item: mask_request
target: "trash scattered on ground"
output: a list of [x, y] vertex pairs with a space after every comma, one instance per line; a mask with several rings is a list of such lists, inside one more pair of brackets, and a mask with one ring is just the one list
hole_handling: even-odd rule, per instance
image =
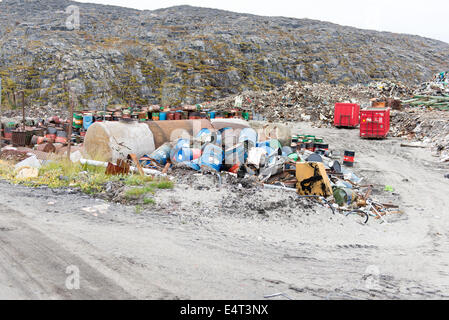
[[17, 170], [23, 167], [31, 167], [39, 169], [41, 167], [41, 163], [37, 158], [35, 155], [33, 155], [20, 162], [15, 165], [15, 169]]
[[27, 166], [22, 166], [18, 168], [20, 169], [16, 169], [15, 175], [16, 179], [22, 179], [37, 178], [39, 174], [39, 172], [38, 168]]
[[[227, 187], [224, 181], [234, 181], [233, 185], [250, 187], [256, 190], [279, 190], [291, 192], [308, 203], [315, 203], [329, 208], [329, 212], [334, 214], [339, 212], [347, 216], [359, 215], [362, 223], [367, 223], [370, 216], [386, 221], [384, 216], [391, 213], [389, 208], [372, 199], [369, 189], [359, 184], [363, 181], [354, 172], [341, 166], [354, 167], [355, 152], [346, 150], [333, 150], [323, 137], [304, 134], [293, 135], [281, 125], [255, 125], [255, 129], [251, 127], [251, 123], [234, 119], [222, 119], [217, 122], [203, 120], [191, 123], [206, 126], [195, 128], [181, 138], [176, 134], [159, 138], [158, 148], [147, 154], [141, 151], [139, 155], [129, 152], [125, 155], [123, 150], [130, 150], [126, 138], [116, 142], [122, 151], [117, 154], [118, 160], [108, 162], [86, 159], [83, 147], [70, 153], [70, 160], [60, 164], [54, 160], [44, 162], [33, 152], [27, 153], [28, 157], [17, 164], [17, 168], [33, 168], [33, 171], [21, 169], [20, 175], [16, 174], [16, 179], [23, 178], [32, 185], [34, 178], [40, 179], [38, 183], [47, 183], [51, 186], [77, 188], [89, 193], [98, 193], [103, 199], [126, 203], [134, 203], [138, 205], [154, 205], [154, 192], [159, 189], [173, 188], [173, 178], [178, 179], [180, 173], [194, 177], [205, 175], [216, 177], [217, 187]], [[166, 121], [166, 125], [176, 130], [176, 121]], [[132, 141], [135, 150], [140, 150], [139, 141]], [[128, 124], [122, 123], [122, 130], [126, 130]], [[16, 151], [7, 146], [4, 151]], [[129, 121], [128, 125], [132, 128], [133, 122]]]
[[[0, 160], [13, 164], [13, 170], [7, 176], [30, 183], [36, 178], [54, 187], [72, 187], [91, 193], [99, 193], [109, 200], [126, 202], [130, 199], [140, 204], [153, 204], [153, 192], [175, 179], [196, 179], [200, 176], [213, 177], [221, 187], [229, 180], [237, 186], [250, 186], [265, 192], [280, 190], [298, 194], [298, 199], [317, 203], [348, 216], [358, 215], [365, 224], [372, 217], [383, 222], [387, 221], [386, 215], [402, 213], [396, 206], [375, 201], [371, 186], [362, 186], [363, 178], [353, 172], [359, 168], [355, 160], [357, 147], [347, 146], [348, 150], [335, 150], [321, 137], [302, 134], [292, 134], [287, 126], [271, 122], [308, 122], [317, 127], [329, 126], [360, 127], [361, 137], [383, 138], [388, 135], [420, 141], [401, 142], [401, 147], [421, 149], [435, 157], [442, 163], [449, 161], [449, 117], [447, 112], [449, 105], [448, 72], [437, 74], [430, 82], [414, 88], [386, 80], [355, 86], [301, 83], [295, 82], [270, 91], [249, 91], [223, 99], [192, 106], [167, 107], [157, 106], [111, 106], [105, 111], [89, 110], [75, 112], [73, 124], [59, 116], [22, 121], [8, 121], [2, 125], [2, 140], [7, 146], [1, 149]], [[133, 189], [129, 185], [137, 176], [164, 179], [157, 183], [143, 179]], [[60, 162], [68, 158], [77, 171], [73, 173]], [[394, 193], [394, 188], [388, 185], [380, 191]], [[338, 107], [352, 107], [348, 112]], [[93, 152], [105, 158], [94, 157]], [[92, 151], [86, 152], [86, 144]], [[70, 126], [73, 130], [69, 137]]]
[[107, 204], [103, 204], [99, 205], [91, 207], [87, 207], [80, 209], [85, 212], [90, 213], [95, 216], [96, 216], [99, 214], [106, 214], [110, 206]]

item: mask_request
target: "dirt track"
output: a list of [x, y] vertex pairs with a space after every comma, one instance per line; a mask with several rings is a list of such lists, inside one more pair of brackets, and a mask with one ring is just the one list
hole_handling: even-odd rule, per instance
[[[400, 140], [372, 141], [359, 140], [356, 130], [318, 129], [302, 126], [302, 132], [324, 136], [332, 148], [356, 150], [356, 171], [376, 186], [375, 195], [392, 198], [405, 211], [404, 215], [387, 217], [389, 224], [382, 224], [373, 219], [364, 226], [349, 217], [333, 216], [328, 208], [320, 207], [316, 210], [292, 212], [283, 218], [280, 214], [246, 218], [243, 213], [212, 215], [204, 210], [200, 203], [213, 203], [230, 195], [218, 188], [193, 192], [182, 184], [159, 194], [160, 200], [186, 196], [194, 197], [198, 206], [183, 206], [136, 214], [135, 208], [112, 204], [102, 212], [89, 212], [81, 209], [102, 205], [103, 201], [61, 191], [55, 192], [48, 189], [29, 189], [0, 182], [0, 298], [51, 299], [177, 299], [264, 299], [265, 295], [282, 292], [292, 299], [348, 299], [449, 298], [449, 180], [444, 178], [449, 166], [435, 163], [428, 149], [399, 148]], [[66, 267], [74, 265], [80, 269], [80, 290], [66, 289]], [[395, 194], [389, 196], [380, 192], [387, 183], [395, 188]], [[273, 191], [273, 198], [286, 196], [278, 191]]]

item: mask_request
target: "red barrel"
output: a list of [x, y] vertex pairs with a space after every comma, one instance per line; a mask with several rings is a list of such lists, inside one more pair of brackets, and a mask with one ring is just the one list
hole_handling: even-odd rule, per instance
[[355, 152], [351, 151], [345, 151], [344, 154], [344, 159], [343, 163], [345, 166], [352, 167], [354, 166]]

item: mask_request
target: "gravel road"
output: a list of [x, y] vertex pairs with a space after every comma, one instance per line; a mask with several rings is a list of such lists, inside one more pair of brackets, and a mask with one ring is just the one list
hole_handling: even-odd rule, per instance
[[[400, 140], [366, 141], [358, 139], [357, 130], [317, 129], [302, 125], [294, 129], [325, 137], [331, 148], [356, 150], [355, 171], [376, 186], [374, 196], [386, 197], [400, 205], [406, 214], [387, 217], [388, 224], [371, 218], [369, 225], [362, 225], [352, 218], [332, 214], [327, 207], [300, 210], [292, 209], [286, 214], [284, 209], [273, 215], [269, 210], [259, 217], [240, 212], [238, 194], [233, 201], [222, 187], [204, 191], [189, 189], [188, 185], [179, 182], [173, 190], [162, 190], [157, 196], [159, 203], [166, 199], [192, 197], [192, 204], [162, 207], [137, 213], [134, 207], [113, 204], [65, 190], [56, 191], [45, 188], [30, 189], [0, 181], [0, 299], [263, 299], [266, 295], [285, 293], [279, 299], [449, 299], [449, 180], [443, 177], [449, 170], [447, 165], [438, 164], [427, 149], [400, 148]], [[235, 200], [237, 211], [233, 214], [215, 214], [213, 210], [207, 211], [200, 204], [214, 205], [224, 199], [231, 205]], [[79, 271], [79, 289], [73, 288], [70, 281], [74, 269]], [[385, 185], [394, 186], [395, 194], [385, 195], [381, 191]], [[285, 191], [270, 191], [273, 199], [283, 199]]]

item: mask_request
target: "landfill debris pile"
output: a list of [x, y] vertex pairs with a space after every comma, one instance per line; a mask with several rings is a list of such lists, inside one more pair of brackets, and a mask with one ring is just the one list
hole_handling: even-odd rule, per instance
[[323, 83], [301, 83], [297, 82], [289, 83], [279, 88], [268, 91], [246, 91], [239, 95], [231, 96], [227, 98], [211, 102], [206, 106], [216, 110], [221, 110], [238, 107], [254, 112], [257, 117], [270, 121], [277, 122], [309, 121], [318, 127], [332, 125], [334, 107], [335, 103], [340, 102], [356, 103], [363, 106], [369, 106], [371, 98], [378, 98], [382, 99], [391, 98], [402, 98], [410, 95], [412, 91], [404, 85], [387, 81], [389, 82], [378, 82], [372, 83], [366, 86], [362, 85], [347, 86], [343, 85], [335, 85]]
[[391, 116], [392, 122], [392, 126], [391, 135], [398, 137], [405, 137], [418, 140], [427, 145], [432, 147], [432, 156], [439, 157], [441, 162], [445, 162], [449, 161], [449, 116], [447, 112], [449, 109], [449, 72], [443, 72], [435, 75], [431, 81], [423, 83], [414, 90], [413, 94], [401, 102], [404, 107], [403, 112], [393, 111]]
[[0, 152], [0, 159], [6, 161], [19, 162], [24, 160], [30, 157], [29, 153], [25, 151], [20, 151], [15, 148], [8, 148], [4, 147]]
[[411, 140], [417, 140], [422, 142], [424, 146], [432, 146], [432, 156], [439, 157], [441, 162], [445, 162], [449, 161], [449, 114], [444, 111], [435, 111], [431, 112], [421, 109], [410, 109], [404, 112], [396, 112], [392, 113], [392, 126], [391, 135], [398, 137], [405, 137]]
[[238, 131], [226, 128], [215, 131], [208, 129], [203, 129], [193, 140], [181, 139], [164, 144], [152, 153], [141, 158], [140, 165], [144, 168], [156, 170], [169, 174], [181, 170], [186, 177], [187, 168], [193, 172], [217, 176], [217, 184], [221, 185], [224, 177], [231, 176], [236, 180], [236, 185], [297, 192], [299, 198], [315, 200], [328, 207], [331, 212], [358, 216], [363, 223], [367, 223], [370, 216], [385, 222], [385, 215], [395, 213], [401, 213], [394, 204], [383, 204], [370, 198], [371, 186], [361, 184], [362, 180], [346, 167], [341, 165], [340, 161], [348, 167], [353, 166], [354, 152], [345, 152], [344, 159], [339, 152], [329, 151], [329, 145], [324, 143], [324, 139], [309, 135], [295, 135], [290, 145], [283, 146], [277, 139], [259, 141], [257, 132], [249, 127]]
[[[74, 148], [69, 160], [82, 166], [96, 167], [103, 172], [104, 186], [95, 185], [95, 190], [102, 191], [106, 199], [128, 203], [131, 199], [142, 203], [151, 202], [143, 196], [155, 188], [163, 189], [170, 185], [172, 178], [180, 175], [183, 179], [190, 174], [195, 180], [200, 175], [213, 176], [219, 186], [226, 180], [233, 187], [255, 190], [280, 190], [289, 192], [297, 198], [296, 205], [310, 205], [311, 200], [328, 208], [330, 214], [354, 215], [366, 224], [370, 216], [385, 222], [385, 214], [399, 213], [396, 206], [375, 201], [370, 196], [370, 185], [361, 185], [362, 179], [356, 176], [349, 168], [353, 166], [355, 153], [348, 151], [344, 153], [329, 149], [323, 138], [305, 134], [289, 135], [281, 126], [271, 126], [272, 130], [267, 130], [269, 124], [260, 129], [254, 129], [244, 120], [232, 119], [223, 121], [218, 119], [189, 137], [177, 138], [161, 144], [152, 152], [139, 157], [135, 154], [128, 154], [114, 161], [99, 161], [87, 159], [85, 150]], [[24, 148], [15, 148], [7, 145], [2, 151], [6, 159], [15, 161], [14, 179], [33, 179], [40, 178], [42, 166], [59, 160], [46, 157], [47, 152]], [[160, 182], [153, 181], [138, 190], [130, 190], [121, 177], [133, 177], [157, 177], [168, 179]], [[81, 180], [90, 181], [80, 173], [70, 178], [59, 174], [55, 185], [64, 186], [65, 179], [71, 185], [78, 185]], [[280, 205], [270, 200], [268, 207]], [[254, 211], [262, 211], [261, 207], [253, 206]], [[133, 126], [124, 122], [121, 126]], [[243, 206], [251, 206], [249, 201]], [[172, 124], [181, 123], [172, 120]]]
[[[248, 120], [265, 120], [276, 122], [309, 121], [320, 127], [330, 125], [333, 120], [333, 108], [335, 103], [342, 102], [357, 103], [363, 107], [370, 105], [370, 99], [375, 98], [383, 100], [390, 98], [401, 99], [410, 97], [413, 93], [412, 89], [398, 82], [384, 80], [363, 85], [355, 85], [351, 86], [322, 83], [296, 82], [291, 82], [270, 91], [246, 91], [238, 95], [234, 95], [213, 101], [208, 101], [195, 105], [171, 106], [149, 105], [126, 105], [109, 106], [104, 110], [86, 110], [75, 113], [81, 116], [91, 116], [94, 121], [115, 121], [125, 118], [129, 118], [141, 121], [178, 120], [208, 118], [232, 118], [236, 117]], [[66, 117], [67, 111], [56, 109], [51, 105], [45, 107], [29, 106], [26, 111], [28, 119], [44, 119], [56, 116], [60, 118]], [[17, 109], [4, 112], [3, 116], [17, 122], [21, 121], [22, 111]]]
[[28, 119], [24, 121], [9, 121], [1, 123], [1, 140], [2, 146], [7, 145], [12, 147], [26, 150], [27, 152], [32, 151], [44, 153], [62, 154], [67, 151], [69, 140], [74, 148], [82, 146], [85, 131], [80, 130], [75, 123], [72, 129], [72, 135], [69, 139], [70, 124], [68, 120], [62, 119], [56, 116], [53, 116], [47, 119]]
[[291, 222], [297, 221], [301, 223], [307, 223], [308, 219], [319, 217], [328, 222], [333, 216], [326, 204], [318, 204], [313, 198], [300, 198], [296, 193], [296, 189], [286, 191], [281, 189], [266, 189], [256, 178], [248, 177], [243, 179], [231, 174], [222, 172], [220, 181], [216, 174], [205, 174], [192, 172], [191, 170], [179, 167], [173, 167], [170, 171], [170, 176], [176, 180], [176, 187], [174, 191], [168, 190], [155, 195], [156, 201], [154, 208], [159, 212], [166, 214], [181, 213], [184, 219], [194, 219], [199, 216], [202, 222], [213, 217], [231, 216], [248, 219], [260, 219], [268, 221], [283, 220], [287, 219]]
[[381, 80], [383, 81], [372, 82], [368, 84], [368, 88], [372, 89], [377, 91], [377, 98], [398, 98], [412, 95], [413, 89], [403, 83], [390, 81], [391, 80]]
[[442, 72], [435, 75], [431, 81], [423, 83], [414, 90], [413, 94], [410, 95], [412, 99], [403, 100], [402, 103], [409, 106], [414, 107], [423, 107], [446, 111], [449, 110], [449, 71], [447, 72]]
[[431, 81], [422, 83], [414, 92], [414, 95], [421, 95], [440, 96], [444, 96], [449, 94], [449, 71], [445, 72], [442, 72], [435, 75]]
[[[53, 116], [63, 117], [67, 114], [67, 110], [63, 110], [54, 106], [50, 102], [47, 106], [30, 105], [26, 106], [26, 114], [27, 120], [38, 119], [46, 119]], [[9, 109], [5, 110], [5, 106], [3, 104], [2, 117], [3, 117], [2, 122], [5, 118], [9, 121], [20, 122], [22, 119], [22, 112], [21, 108]]]

